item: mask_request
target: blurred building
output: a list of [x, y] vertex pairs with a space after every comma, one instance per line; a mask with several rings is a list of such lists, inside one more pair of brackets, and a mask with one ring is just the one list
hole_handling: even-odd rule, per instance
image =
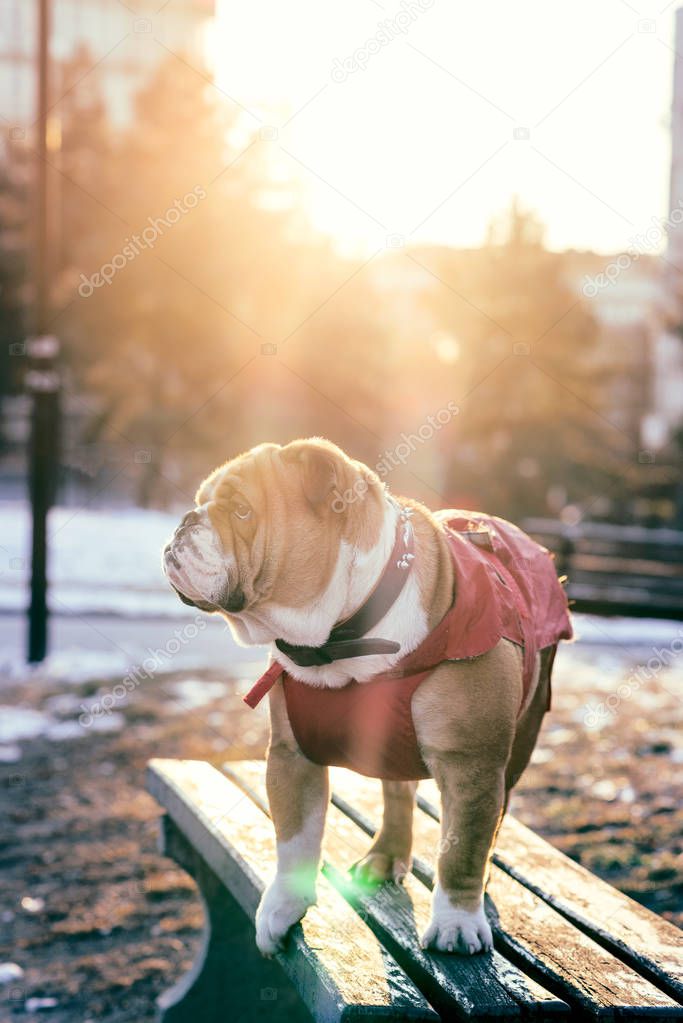
[[[92, 58], [100, 88], [113, 123], [124, 123], [130, 116], [133, 96], [156, 65], [168, 55], [168, 49], [182, 53], [187, 60], [204, 63], [205, 34], [214, 12], [215, 0], [174, 0], [160, 8], [159, 0], [138, 0], [130, 6], [116, 0], [52, 0], [52, 27], [51, 50], [57, 72], [54, 90], [59, 94], [59, 64], [85, 48]], [[35, 119], [35, 55], [37, 35], [37, 0], [3, 0], [0, 4], [0, 115], [18, 131]]]
[[[108, 0], [51, 0], [51, 104], [58, 120], [60, 99], [73, 88], [96, 91], [104, 100], [111, 123], [124, 126], [132, 116], [134, 96], [171, 52], [199, 70], [206, 68], [207, 39], [215, 11], [214, 0]], [[31, 172], [30, 151], [23, 148], [22, 139], [31, 139], [31, 128], [36, 119], [38, 0], [0, 0], [0, 155], [5, 157], [2, 168], [20, 196], [15, 202], [23, 207], [30, 192], [25, 191]], [[25, 493], [26, 449], [29, 427], [30, 399], [16, 391], [20, 384], [19, 360], [11, 357], [21, 351], [25, 326], [18, 325], [15, 336], [5, 339], [0, 354], [0, 487], [4, 496], [21, 497]], [[117, 457], [103, 445], [82, 449], [77, 439], [83, 431], [82, 403], [67, 397], [64, 404], [64, 461], [62, 499], [70, 499], [70, 489], [96, 492], [98, 482]], [[0, 237], [0, 252], [21, 258], [27, 243], [23, 217], [17, 229], [7, 211], [8, 197], [4, 193]], [[87, 70], [68, 83], [63, 72], [64, 65], [78, 57]], [[48, 126], [48, 136], [59, 137], [59, 124]], [[53, 196], [53, 212], [59, 205], [59, 195]]]
[[676, 10], [676, 25], [671, 124], [671, 167], [666, 259], [664, 279], [665, 302], [663, 306], [667, 328], [659, 332], [653, 348], [653, 410], [650, 427], [657, 440], [664, 444], [668, 442], [675, 432], [683, 427], [683, 20], [683, 7]]
[[[662, 372], [655, 365], [655, 353], [661, 332], [664, 305], [666, 301], [664, 262], [653, 254], [641, 253], [624, 268], [622, 254], [606, 255], [588, 251], [567, 250], [556, 255], [569, 291], [587, 304], [599, 327], [594, 356], [595, 371], [605, 382], [604, 406], [611, 422], [629, 436], [634, 446], [641, 445], [643, 429], [657, 404]], [[404, 324], [406, 331], [405, 344], [413, 343], [416, 337], [427, 340], [447, 368], [451, 354], [456, 362], [459, 339], [445, 336], [438, 318], [439, 294], [444, 295], [460, 277], [460, 270], [477, 257], [476, 250], [420, 247], [405, 253], [389, 253], [373, 263], [370, 270], [375, 286], [383, 300], [379, 307], [387, 310], [387, 324], [395, 333]], [[683, 392], [683, 378], [673, 376], [671, 391], [677, 390], [679, 409]], [[401, 398], [403, 409], [411, 407], [410, 394]], [[676, 340], [683, 355], [683, 344]]]
[[599, 328], [594, 357], [595, 371], [604, 382], [603, 406], [611, 423], [629, 437], [633, 447], [660, 447], [652, 442], [652, 418], [656, 403], [657, 374], [655, 356], [666, 298], [664, 264], [658, 256], [648, 253], [604, 255], [592, 252], [569, 251], [562, 254], [568, 286], [587, 304]]

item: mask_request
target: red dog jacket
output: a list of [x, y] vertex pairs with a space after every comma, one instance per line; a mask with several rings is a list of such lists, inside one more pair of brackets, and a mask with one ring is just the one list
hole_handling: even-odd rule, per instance
[[405, 656], [391, 670], [364, 683], [352, 681], [342, 688], [324, 688], [305, 683], [292, 677], [275, 661], [244, 699], [252, 708], [282, 675], [288, 717], [299, 748], [314, 763], [347, 767], [367, 776], [395, 780], [414, 780], [431, 776], [420, 754], [412, 718], [411, 701], [414, 691], [436, 666], [446, 661], [470, 659], [489, 651], [504, 637], [523, 649], [523, 696], [518, 714], [526, 710], [537, 652], [572, 636], [566, 596], [557, 576], [551, 554], [512, 524], [494, 516], [445, 510], [437, 515], [445, 527], [455, 572], [455, 598], [449, 612], [417, 648]]

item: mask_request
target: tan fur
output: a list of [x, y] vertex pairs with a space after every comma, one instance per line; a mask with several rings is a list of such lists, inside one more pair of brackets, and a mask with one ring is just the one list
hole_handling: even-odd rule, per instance
[[[271, 740], [268, 755], [267, 784], [273, 819], [278, 836], [286, 840], [301, 832], [311, 797], [305, 790], [310, 790], [312, 780], [322, 769], [305, 758], [295, 741], [287, 716], [281, 684], [277, 683], [270, 694]], [[357, 866], [357, 872], [369, 880], [384, 880], [398, 877], [408, 872], [411, 857], [413, 809], [417, 784], [410, 782], [383, 782], [384, 811], [381, 828], [367, 855]], [[443, 618], [453, 602], [453, 567], [446, 543], [438, 524], [425, 507], [415, 502], [406, 502], [414, 508], [415, 549], [420, 552], [415, 564], [423, 605], [429, 609], [428, 622], [431, 629]], [[319, 786], [315, 785], [313, 789], [321, 798]], [[293, 579], [293, 598], [296, 591]]]
[[413, 509], [412, 521], [415, 537], [415, 546], [416, 556], [413, 569], [417, 572], [422, 606], [427, 610], [429, 630], [433, 629], [441, 620], [452, 605], [455, 585], [452, 561], [444, 534], [437, 521], [429, 510], [417, 502], [401, 499], [401, 504]]
[[271, 738], [268, 751], [266, 781], [269, 803], [278, 841], [286, 841], [294, 837], [302, 831], [307, 818], [311, 812], [328, 802], [327, 769], [313, 763], [304, 757], [297, 745], [287, 715], [281, 681], [270, 692]]
[[[413, 720], [421, 754], [437, 783], [442, 797], [442, 838], [438, 860], [439, 893], [435, 897], [435, 915], [428, 932], [442, 950], [476, 951], [490, 946], [490, 932], [480, 909], [493, 845], [511, 789], [529, 761], [546, 708], [552, 651], [541, 652], [526, 710], [518, 721], [523, 685], [521, 650], [503, 639], [495, 648], [478, 658], [439, 665], [417, 689], [412, 702]], [[333, 578], [343, 544], [358, 552], [374, 551], [387, 521], [386, 491], [376, 474], [326, 441], [315, 439], [285, 446], [264, 444], [218, 468], [198, 489], [197, 504], [205, 506], [225, 552], [235, 558], [238, 581], [249, 606], [266, 600], [290, 609], [312, 609]], [[277, 936], [306, 909], [304, 903], [292, 902], [288, 887], [291, 856], [300, 848], [315, 867], [328, 793], [327, 770], [306, 760], [298, 747], [288, 720], [280, 682], [270, 692], [271, 736], [267, 772], [268, 795], [284, 866], [262, 901], [259, 947], [268, 950], [277, 947]], [[433, 629], [452, 605], [456, 574], [440, 522], [423, 505], [401, 499], [401, 505], [412, 507], [419, 603], [411, 596], [414, 620]], [[371, 880], [398, 879], [410, 866], [415, 782], [383, 782], [385, 818], [367, 856], [355, 868], [360, 875]], [[248, 503], [255, 513], [243, 522], [234, 513], [234, 499]], [[340, 511], [334, 507], [334, 496], [351, 491], [356, 496]]]
[[541, 725], [549, 703], [550, 671], [552, 662], [553, 648], [547, 648], [541, 651], [527, 708], [517, 724], [514, 743], [506, 770], [506, 802], [510, 791], [517, 782], [525, 769], [533, 752]]
[[505, 798], [505, 775], [515, 736], [517, 712], [522, 695], [522, 664], [519, 649], [504, 639], [492, 650], [470, 661], [455, 662], [439, 666], [416, 691], [412, 703], [414, 724], [422, 756], [436, 781], [442, 797], [442, 845], [438, 868], [441, 885], [453, 903], [473, 911], [481, 900], [494, 837], [502, 815]]
[[402, 880], [410, 869], [411, 862], [413, 819], [417, 782], [388, 781], [384, 780], [382, 784], [384, 807], [382, 825], [365, 857], [353, 866], [354, 875], [362, 880], [369, 881]]
[[[351, 459], [329, 442], [319, 439], [296, 441], [286, 446], [264, 444], [232, 460], [213, 472], [199, 488], [195, 501], [200, 505], [210, 501], [209, 516], [226, 552], [236, 558], [240, 584], [249, 604], [265, 598], [293, 608], [304, 608], [310, 605], [329, 583], [336, 564], [342, 539], [360, 551], [367, 551], [376, 543], [382, 521], [384, 489], [378, 477], [362, 464]], [[329, 475], [328, 494], [320, 494], [314, 504], [307, 498], [305, 486], [313, 461]], [[350, 504], [343, 515], [333, 509], [334, 491], [343, 492], [356, 486], [359, 479], [368, 486], [363, 500]], [[231, 502], [236, 498], [247, 501], [255, 513], [244, 522], [231, 513]], [[298, 465], [300, 472], [291, 472], [292, 464]]]

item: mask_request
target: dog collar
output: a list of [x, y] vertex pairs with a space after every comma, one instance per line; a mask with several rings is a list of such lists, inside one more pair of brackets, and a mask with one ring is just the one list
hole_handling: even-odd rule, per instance
[[[295, 663], [302, 667], [325, 665], [337, 660], [377, 654], [397, 653], [401, 645], [395, 641], [366, 637], [366, 633], [382, 620], [398, 597], [407, 581], [414, 558], [414, 533], [411, 521], [412, 509], [398, 506], [399, 512], [394, 545], [386, 565], [374, 588], [361, 607], [348, 618], [334, 627], [325, 643], [318, 647], [291, 644], [279, 638], [275, 641], [277, 648]], [[272, 687], [283, 670], [276, 660], [243, 699], [248, 705], [254, 707]]]
[[375, 654], [395, 653], [401, 648], [398, 642], [376, 638], [366, 638], [365, 634], [383, 619], [400, 594], [407, 580], [414, 557], [414, 534], [410, 518], [413, 509], [400, 507], [394, 544], [386, 565], [376, 585], [361, 607], [351, 616], [333, 628], [326, 642], [318, 648], [292, 644], [280, 639], [275, 640], [277, 648], [299, 666], [305, 667], [325, 665], [337, 660]]

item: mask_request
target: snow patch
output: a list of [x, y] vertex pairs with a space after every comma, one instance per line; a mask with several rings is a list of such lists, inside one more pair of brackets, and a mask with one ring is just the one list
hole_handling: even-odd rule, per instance
[[[85, 509], [57, 507], [50, 510], [48, 522], [50, 597], [51, 610], [57, 614], [74, 614], [97, 611], [133, 616], [146, 615], [181, 616], [187, 612], [165, 580], [161, 565], [161, 552], [178, 524], [177, 514], [138, 509]], [[29, 572], [30, 520], [28, 504], [22, 502], [0, 502], [0, 534], [3, 538], [0, 553], [0, 610], [22, 611], [26, 607]]]
[[611, 646], [615, 644], [636, 647], [649, 647], [655, 645], [670, 645], [674, 639], [683, 640], [683, 622], [664, 619], [631, 618], [623, 617], [604, 617], [586, 614], [573, 614], [572, 618], [575, 627], [576, 639], [581, 645], [590, 644]]
[[20, 980], [24, 975], [24, 971], [18, 964], [11, 962], [0, 963], [0, 985], [3, 985]]
[[122, 677], [129, 670], [130, 662], [124, 654], [116, 652], [93, 651], [82, 648], [72, 648], [49, 655], [39, 668], [41, 676], [58, 683], [75, 685], [115, 677]]
[[221, 697], [229, 695], [233, 689], [225, 683], [192, 678], [178, 680], [172, 685], [171, 690], [179, 702], [173, 706], [173, 713], [180, 713], [201, 708]]
[[35, 738], [43, 734], [50, 720], [45, 714], [33, 709], [11, 706], [0, 706], [0, 743], [10, 743]]
[[0, 762], [17, 762], [21, 757], [21, 751], [17, 743], [42, 737], [52, 741], [71, 740], [84, 737], [89, 730], [102, 733], [117, 732], [125, 726], [125, 718], [119, 712], [112, 712], [104, 716], [94, 718], [87, 729], [75, 719], [57, 720], [47, 713], [22, 707], [0, 706]]

